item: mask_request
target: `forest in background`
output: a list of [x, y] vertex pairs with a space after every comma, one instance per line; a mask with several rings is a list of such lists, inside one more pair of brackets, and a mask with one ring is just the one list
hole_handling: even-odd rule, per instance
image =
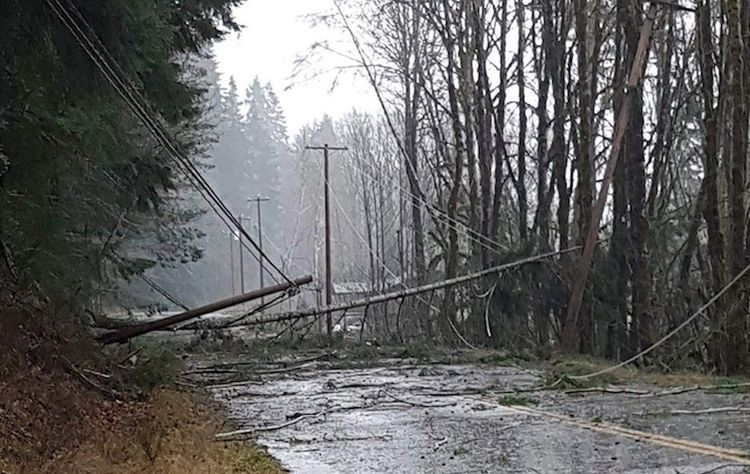
[[[255, 235], [252, 198], [263, 195], [266, 250], [285, 272], [322, 276], [322, 158], [304, 147], [326, 143], [350, 148], [333, 156], [334, 280], [368, 282], [373, 292], [443, 280], [524, 257], [583, 244], [611, 149], [616, 119], [627, 94], [630, 102], [628, 124], [598, 233], [602, 242], [596, 249], [571, 350], [616, 359], [631, 357], [674, 329], [746, 269], [750, 253], [747, 200], [748, 114], [750, 107], [750, 63], [743, 61], [750, 36], [750, 4], [747, 0], [658, 3], [644, 76], [632, 89], [625, 86], [647, 13], [642, 2], [575, 0], [461, 0], [345, 1], [310, 21], [340, 30], [351, 46], [344, 52], [356, 67], [345, 68], [369, 81], [382, 106], [380, 115], [354, 112], [308, 125], [290, 138], [274, 88], [257, 80], [244, 92], [224, 86], [206, 46], [236, 28], [230, 9], [240, 1], [201, 0], [184, 3], [115, 2], [108, 7], [75, 4], [132, 79], [169, 124], [170, 130], [236, 215], [247, 214], [247, 231]], [[136, 275], [147, 275], [190, 306], [227, 296], [239, 289], [236, 234], [212, 215], [167, 160], [165, 154], [98, 75], [73, 40], [40, 3], [11, 2], [13, 14], [2, 19], [0, 89], [0, 239], [18, 278], [60, 304], [81, 311], [156, 298]], [[547, 355], [562, 340], [579, 254], [572, 253], [440, 293], [440, 310], [412, 306], [410, 339], [455, 344], [456, 327], [470, 343]], [[733, 374], [750, 370], [750, 319], [746, 277], [686, 328], [647, 357], [647, 362], [664, 369], [703, 368]], [[342, 45], [315, 44], [297, 66], [314, 75], [314, 58]], [[245, 255], [245, 288], [257, 287], [257, 262]], [[304, 291], [297, 301], [316, 304]]]
[[[639, 1], [540, 0], [359, 2], [339, 2], [335, 11], [314, 19], [341, 30], [352, 42], [347, 52], [374, 88], [395, 141], [409, 191], [408, 227], [413, 276], [421, 282], [440, 271], [442, 280], [519, 257], [582, 244], [590, 225], [597, 225], [602, 242], [597, 248], [578, 323], [573, 325], [567, 349], [621, 360], [638, 353], [678, 326], [721, 289], [741, 278], [712, 307], [648, 357], [663, 368], [686, 366], [712, 367], [722, 372], [748, 371], [750, 358], [747, 280], [742, 278], [750, 257], [747, 199], [748, 122], [750, 75], [746, 46], [750, 35], [750, 1], [657, 2], [651, 10]], [[468, 316], [457, 320], [471, 341], [503, 347], [548, 349], [560, 343], [573, 284], [580, 270], [577, 257], [568, 253], [550, 264], [528, 267], [471, 289], [444, 292], [442, 309], [452, 319], [456, 308], [468, 308]], [[627, 125], [602, 220], [594, 223], [592, 212], [614, 139], [615, 121], [627, 99]], [[626, 85], [646, 23], [652, 23], [643, 77], [632, 88]], [[484, 302], [476, 295], [492, 291], [489, 322]], [[324, 45], [311, 49], [311, 58], [335, 46]], [[452, 339], [450, 328], [443, 328], [442, 337]]]

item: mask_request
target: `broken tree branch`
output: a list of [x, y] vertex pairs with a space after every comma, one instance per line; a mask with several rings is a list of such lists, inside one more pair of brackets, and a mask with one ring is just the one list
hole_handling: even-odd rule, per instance
[[566, 390], [565, 393], [568, 394], [596, 393], [624, 394], [645, 395], [651, 394], [646, 390], [631, 389], [627, 388], [605, 387], [591, 387], [589, 388], [583, 388]]
[[245, 429], [222, 433], [218, 434], [214, 437], [218, 440], [226, 440], [238, 437], [251, 436], [257, 433], [275, 431], [294, 425], [306, 419], [315, 418], [326, 414], [329, 410], [325, 410], [314, 414], [303, 414], [291, 419], [286, 422], [280, 424], [250, 429]]
[[378, 396], [383, 395], [395, 401], [416, 407], [429, 408], [437, 408], [455, 406], [457, 403], [435, 404], [428, 404], [406, 400], [398, 397], [392, 394], [385, 390], [381, 390], [378, 392]]
[[654, 416], [677, 415], [707, 415], [725, 413], [750, 413], [750, 407], [717, 407], [698, 410], [669, 410], [657, 412], [639, 412], [633, 413], [633, 415], [640, 416]]
[[645, 397], [668, 396], [677, 395], [696, 391], [725, 390], [735, 390], [745, 388], [750, 388], [750, 382], [745, 383], [710, 385], [697, 385], [689, 387], [681, 387], [643, 395]]
[[368, 409], [379, 404], [376, 402], [371, 404], [362, 406], [360, 405], [342, 406], [334, 407], [314, 413], [306, 413], [298, 414], [287, 421], [280, 424], [250, 429], [245, 429], [222, 433], [217, 434], [214, 438], [218, 441], [240, 439], [262, 432], [276, 431], [299, 423], [304, 420], [318, 418], [332, 413], [349, 411], [363, 409]]

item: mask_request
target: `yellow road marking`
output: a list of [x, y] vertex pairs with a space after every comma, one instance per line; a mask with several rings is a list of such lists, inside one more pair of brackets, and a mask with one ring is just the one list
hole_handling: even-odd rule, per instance
[[710, 456], [750, 466], [750, 453], [738, 450], [723, 448], [715, 446], [647, 432], [623, 427], [603, 422], [592, 422], [575, 419], [567, 416], [517, 405], [508, 406], [498, 403], [470, 397], [466, 397], [471, 400], [498, 407], [514, 412], [538, 417], [549, 418], [570, 425], [594, 431], [646, 442], [687, 452]]

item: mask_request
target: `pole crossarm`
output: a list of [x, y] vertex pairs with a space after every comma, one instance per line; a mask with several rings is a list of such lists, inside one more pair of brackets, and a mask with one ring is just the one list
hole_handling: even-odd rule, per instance
[[323, 150], [327, 149], [331, 151], [348, 151], [347, 147], [325, 146], [306, 146], [305, 149], [308, 150]]
[[336, 305], [331, 305], [321, 308], [313, 308], [309, 310], [284, 314], [277, 316], [243, 323], [244, 326], [252, 326], [279, 322], [290, 321], [326, 314], [330, 314], [334, 312], [372, 305], [416, 295], [456, 285], [498, 273], [527, 264], [537, 262], [551, 257], [565, 254], [580, 250], [582, 246], [576, 246], [562, 250], [549, 252], [525, 258], [512, 262], [500, 265], [481, 271], [458, 277], [408, 289], [384, 294], [369, 298], [364, 298], [347, 303]]

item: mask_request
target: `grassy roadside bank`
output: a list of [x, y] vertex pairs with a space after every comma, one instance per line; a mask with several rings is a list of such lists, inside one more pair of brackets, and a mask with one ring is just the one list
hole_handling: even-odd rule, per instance
[[223, 428], [222, 416], [197, 395], [168, 389], [155, 389], [145, 400], [134, 402], [95, 403], [99, 410], [89, 421], [88, 428], [74, 435], [79, 439], [69, 438], [66, 446], [56, 449], [49, 458], [11, 455], [18, 446], [2, 446], [7, 458], [0, 457], [0, 472], [9, 474], [32, 473], [121, 473], [125, 474], [146, 473], [228, 473], [273, 474], [285, 472], [277, 462], [265, 452], [249, 443], [214, 441], [214, 435]]
[[[228, 473], [273, 474], [285, 472], [271, 456], [251, 443], [241, 442], [218, 442], [214, 440], [214, 434], [226, 429], [223, 417], [202, 394], [178, 391], [170, 388], [159, 388], [151, 391], [141, 400], [125, 401], [102, 400], [94, 393], [84, 390], [77, 394], [78, 402], [88, 407], [88, 411], [78, 423], [70, 420], [46, 428], [42, 420], [21, 419], [9, 420], [12, 424], [4, 426], [3, 431], [14, 430], [20, 436], [4, 437], [0, 445], [0, 474], [38, 473], [121, 473], [125, 474], [146, 473]], [[42, 402], [36, 411], [39, 417], [44, 417], [46, 402]], [[50, 447], [50, 432], [60, 442]], [[63, 401], [68, 404], [71, 400], [68, 393]]]
[[228, 473], [273, 474], [285, 472], [278, 463], [266, 453], [249, 443], [214, 441], [214, 435], [222, 429], [222, 416], [197, 395], [168, 389], [155, 389], [144, 402], [135, 403], [123, 418], [103, 427], [77, 449], [60, 457], [55, 463], [56, 467], [48, 472], [93, 473]]
[[200, 391], [190, 392], [178, 390], [169, 381], [173, 367], [162, 357], [139, 356], [145, 363], [126, 366], [119, 354], [104, 353], [93, 342], [84, 328], [72, 321], [59, 318], [38, 298], [18, 292], [0, 291], [0, 449], [0, 474], [154, 473], [175, 474], [229, 473], [272, 474], [285, 472], [273, 458], [250, 443], [216, 442], [213, 435], [227, 428], [222, 415]]

